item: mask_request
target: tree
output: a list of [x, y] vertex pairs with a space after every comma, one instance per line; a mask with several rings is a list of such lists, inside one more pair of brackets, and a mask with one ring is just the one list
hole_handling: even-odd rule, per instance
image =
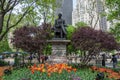
[[7, 49], [7, 51], [11, 51], [11, 50], [8, 43], [7, 38], [4, 38], [0, 43], [0, 53], [5, 52]]
[[73, 32], [75, 32], [76, 28], [73, 26], [72, 25], [68, 25], [67, 30], [67, 39], [71, 39]]
[[83, 27], [88, 26], [85, 22], [78, 22], [74, 25], [78, 27]]
[[96, 8], [97, 8], [96, 4], [97, 6], [97, 1], [95, 0], [89, 0], [88, 3], [89, 7], [87, 8], [87, 12], [89, 16], [90, 20], [89, 21], [89, 25], [94, 28], [96, 28], [96, 27], [98, 23], [100, 18], [100, 14], [98, 12]]
[[110, 28], [110, 33], [112, 33], [118, 43], [120, 43], [120, 23], [116, 23], [115, 26]]
[[[23, 22], [24, 23], [25, 21], [25, 23], [31, 20], [33, 23], [34, 24], [40, 24], [38, 23], [41, 18], [42, 18], [44, 14], [42, 13], [45, 11], [47, 11], [46, 15], [47, 14], [49, 16], [51, 16], [51, 13], [52, 15], [56, 6], [55, 2], [57, 1], [55, 0], [44, 0], [38, 1], [40, 0], [33, 0], [35, 1], [31, 0], [0, 0], [0, 42], [9, 31], [11, 29], [14, 27], [16, 27], [19, 23], [23, 20]], [[37, 16], [39, 13], [39, 17]], [[14, 22], [10, 22], [13, 21], [14, 18]], [[24, 19], [25, 19], [24, 21], [23, 18]]]
[[[105, 5], [104, 7], [105, 3], [104, 5], [104, 0], [88, 0], [86, 1], [87, 5], [83, 5], [83, 3], [81, 3], [85, 1], [82, 1], [81, 2], [79, 6], [78, 4], [78, 8], [80, 8], [78, 11], [79, 15], [78, 18], [80, 15], [81, 19], [80, 20], [85, 22], [91, 27], [96, 29], [100, 29], [105, 31], [106, 29], [105, 30], [106, 26], [104, 23], [104, 27], [102, 24], [104, 19], [104, 22], [106, 20], [105, 13]], [[81, 13], [83, 14], [80, 14]]]
[[[67, 27], [67, 39], [71, 40], [72, 36], [76, 29], [74, 26], [70, 25]], [[66, 52], [71, 54], [71, 52], [74, 52], [74, 48], [72, 44], [70, 43], [67, 47], [67, 51], [69, 52]]]
[[25, 26], [21, 28], [15, 30], [13, 39], [12, 40], [13, 45], [17, 48], [19, 49], [23, 49], [21, 50], [32, 53], [38, 53], [38, 59], [40, 63], [40, 54], [43, 54], [43, 51], [46, 45], [47, 41], [46, 40], [50, 38], [50, 33], [49, 33], [51, 25], [49, 24], [44, 24], [39, 27], [31, 27]]
[[84, 56], [83, 57], [82, 59], [81, 57], [81, 62], [85, 64], [86, 64], [91, 60], [93, 56], [96, 56], [99, 52], [104, 51], [111, 51], [115, 49], [117, 49], [117, 41], [116, 43], [115, 39], [110, 33], [104, 32], [100, 30], [94, 30], [93, 28], [87, 27], [84, 27], [77, 29], [74, 33], [72, 37], [72, 43], [76, 50], [80, 50], [83, 51]]
[[[12, 25], [10, 25], [11, 16], [13, 11], [13, 8], [14, 10], [16, 6], [20, 4], [21, 1], [22, 3], [22, 0], [13, 0], [15, 1], [11, 0], [1, 0], [0, 3], [0, 42], [3, 38], [11, 28], [15, 27], [23, 18], [30, 10], [30, 6], [34, 3], [34, 1], [28, 5], [28, 7], [23, 13], [20, 18], [16, 20], [16, 22]], [[4, 24], [5, 20], [4, 22], [5, 18], [6, 15], [8, 15], [7, 21], [5, 25]]]
[[108, 9], [109, 13], [108, 14], [108, 20], [112, 21], [113, 23], [113, 20], [120, 20], [120, 1], [118, 0], [104, 0], [106, 1], [106, 5]]

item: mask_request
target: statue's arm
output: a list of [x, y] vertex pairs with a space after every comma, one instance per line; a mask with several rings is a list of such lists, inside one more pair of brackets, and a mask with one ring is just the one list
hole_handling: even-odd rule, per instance
[[67, 26], [65, 22], [65, 20], [63, 20], [63, 24], [66, 28]]

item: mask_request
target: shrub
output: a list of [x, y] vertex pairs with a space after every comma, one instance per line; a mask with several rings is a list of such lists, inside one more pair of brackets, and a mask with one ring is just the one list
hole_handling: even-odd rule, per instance
[[87, 63], [91, 61], [90, 60], [95, 56], [98, 55], [99, 52], [104, 51], [110, 51], [118, 49], [118, 45], [114, 37], [110, 33], [104, 32], [100, 30], [96, 30], [92, 28], [88, 27], [82, 27], [80, 28], [79, 28], [73, 33], [72, 40], [71, 40], [73, 45], [76, 50], [81, 50], [82, 52], [80, 53], [84, 55], [82, 56], [81, 60], [81, 63], [84, 64], [89, 64]]
[[9, 65], [9, 63], [2, 60], [0, 60], [0, 66], [4, 66]]

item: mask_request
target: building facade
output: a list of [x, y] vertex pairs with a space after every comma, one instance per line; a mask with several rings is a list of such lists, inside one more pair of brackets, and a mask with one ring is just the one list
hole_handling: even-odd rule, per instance
[[73, 6], [73, 0], [56, 0], [57, 5], [58, 3], [58, 8], [56, 10], [56, 16], [58, 13], [62, 13], [63, 15], [63, 19], [65, 19], [66, 23], [66, 24], [70, 24], [71, 26], [72, 22], [72, 18]]
[[104, 31], [108, 30], [107, 29], [107, 22], [106, 17], [102, 15], [105, 11], [104, 2], [103, 0], [77, 0], [77, 3], [76, 8], [77, 9], [73, 10], [72, 17], [72, 24], [74, 25], [78, 22], [84, 22], [88, 24], [90, 26], [96, 29], [100, 29]]

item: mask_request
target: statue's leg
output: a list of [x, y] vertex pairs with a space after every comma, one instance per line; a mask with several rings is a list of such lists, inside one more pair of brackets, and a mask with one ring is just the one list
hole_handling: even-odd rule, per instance
[[62, 30], [60, 33], [60, 36], [61, 34], [60, 38], [63, 38], [62, 34]]
[[66, 38], [66, 34], [63, 33], [63, 38]]
[[55, 38], [57, 38], [57, 32], [55, 32], [54, 35]]

